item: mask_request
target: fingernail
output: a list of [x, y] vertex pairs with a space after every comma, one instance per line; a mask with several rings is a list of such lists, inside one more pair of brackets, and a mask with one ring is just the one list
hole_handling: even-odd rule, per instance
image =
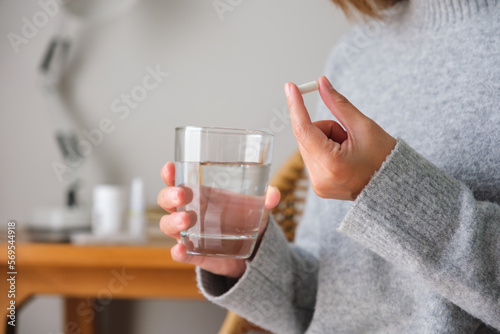
[[285, 83], [285, 92], [286, 96], [288, 96], [290, 91], [289, 83]]
[[325, 77], [327, 76], [323, 76], [324, 80], [325, 78], [327, 88], [332, 89], [333, 89], [333, 87], [328, 79], [328, 78]]

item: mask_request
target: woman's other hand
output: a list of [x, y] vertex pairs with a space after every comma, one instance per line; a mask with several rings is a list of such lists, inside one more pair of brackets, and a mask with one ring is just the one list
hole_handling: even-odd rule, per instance
[[323, 76], [318, 81], [320, 95], [326, 106], [340, 123], [332, 120], [323, 120], [312, 123], [306, 108], [301, 94], [296, 85], [287, 82], [285, 89], [294, 134], [297, 140], [299, 148], [309, 173], [313, 189], [318, 196], [325, 198], [348, 200], [354, 200], [368, 183], [373, 175], [378, 171], [386, 158], [396, 146], [396, 139], [389, 135], [375, 122], [363, 114], [344, 97], [333, 88], [327, 78]]

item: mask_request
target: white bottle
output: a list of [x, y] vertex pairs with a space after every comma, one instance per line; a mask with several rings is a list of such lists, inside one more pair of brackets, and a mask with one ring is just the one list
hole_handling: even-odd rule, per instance
[[128, 222], [128, 233], [135, 239], [146, 240], [146, 230], [145, 207], [144, 190], [144, 186], [143, 182], [141, 178], [136, 178], [132, 180], [130, 192], [130, 204]]
[[92, 233], [97, 236], [107, 236], [120, 234], [122, 230], [126, 205], [125, 193], [121, 187], [113, 185], [99, 185], [94, 188], [93, 195], [92, 224]]

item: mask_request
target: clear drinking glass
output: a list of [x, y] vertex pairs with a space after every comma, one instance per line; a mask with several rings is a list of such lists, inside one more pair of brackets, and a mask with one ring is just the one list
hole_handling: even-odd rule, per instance
[[177, 210], [189, 212], [192, 223], [191, 227], [181, 233], [181, 239], [189, 254], [218, 257], [247, 258], [251, 255], [257, 238], [264, 209], [265, 194], [269, 179], [269, 172], [272, 155], [273, 135], [265, 132], [249, 130], [187, 126], [176, 128], [175, 164], [176, 168], [175, 184], [186, 189], [186, 204]]

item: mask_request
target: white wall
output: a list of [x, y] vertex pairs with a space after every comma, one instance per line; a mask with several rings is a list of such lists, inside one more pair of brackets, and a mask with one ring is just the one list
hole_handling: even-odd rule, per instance
[[[348, 27], [343, 15], [327, 0], [286, 0], [220, 1], [235, 4], [220, 20], [212, 1], [178, 0], [142, 0], [126, 12], [86, 28], [79, 38], [75, 56], [65, 77], [63, 90], [69, 113], [79, 131], [96, 129], [103, 118], [109, 118], [113, 124], [113, 130], [103, 136], [102, 142], [92, 146], [83, 169], [85, 184], [79, 197], [86, 203], [90, 203], [90, 191], [96, 183], [117, 183], [127, 185], [134, 176], [141, 176], [147, 185], [147, 203], [154, 204], [162, 184], [159, 173], [162, 164], [173, 159], [173, 129], [180, 125], [202, 125], [260, 129], [269, 127], [277, 111], [287, 113], [282, 85], [287, 81], [300, 83], [316, 79], [322, 72], [326, 56], [334, 43]], [[9, 32], [22, 36], [23, 16], [30, 21], [43, 9], [38, 0], [0, 0], [0, 7], [0, 200], [0, 222], [17, 219], [20, 225], [28, 220], [34, 207], [63, 205], [66, 179], [60, 182], [52, 167], [53, 162], [63, 162], [54, 140], [52, 121], [39, 87], [37, 69], [49, 40], [58, 30], [63, 14], [62, 8], [20, 46], [17, 54], [8, 39]], [[113, 102], [139, 85], [147, 74], [147, 67], [160, 69], [170, 74], [122, 121], [112, 110]], [[30, 309], [21, 314], [23, 333], [39, 332], [41, 325], [49, 319], [54, 319], [42, 332], [58, 332], [61, 318], [57, 308], [43, 306], [57, 301], [50, 300], [29, 304]], [[281, 128], [275, 134], [274, 169], [296, 148], [289, 124], [279, 122], [274, 124]], [[172, 301], [154, 304], [171, 323], [177, 319]], [[137, 315], [136, 332], [156, 333], [154, 319], [143, 320]], [[206, 321], [211, 321], [213, 312], [223, 315], [223, 311], [204, 302], [195, 317], [207, 316]], [[316, 101], [315, 93], [305, 99], [312, 112]], [[117, 0], [93, 0], [97, 4], [110, 3]], [[42, 5], [56, 0], [41, 0]], [[70, 0], [73, 6], [82, 0]], [[197, 333], [194, 327], [185, 333]], [[150, 302], [141, 302], [145, 309]]]

